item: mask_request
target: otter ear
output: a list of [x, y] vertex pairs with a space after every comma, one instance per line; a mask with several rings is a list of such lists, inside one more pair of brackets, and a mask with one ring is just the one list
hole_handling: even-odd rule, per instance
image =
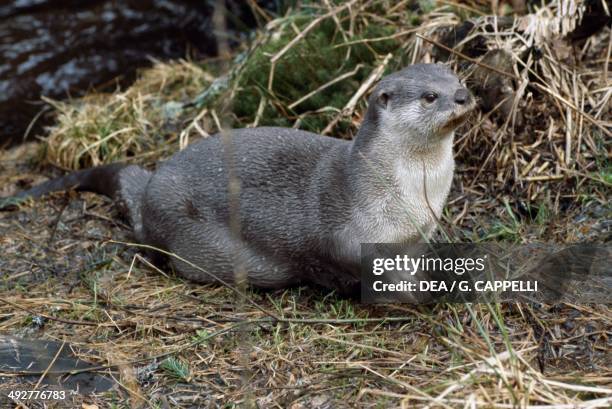
[[387, 108], [388, 104], [389, 101], [391, 96], [390, 93], [386, 92], [382, 91], [384, 92], [380, 92], [377, 97], [376, 100], [379, 105], [384, 108]]

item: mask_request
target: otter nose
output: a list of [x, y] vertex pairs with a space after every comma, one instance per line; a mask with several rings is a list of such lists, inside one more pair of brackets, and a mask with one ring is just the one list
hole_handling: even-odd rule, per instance
[[468, 91], [464, 88], [457, 90], [454, 96], [454, 99], [457, 104], [461, 105], [465, 104], [468, 101], [469, 95]]

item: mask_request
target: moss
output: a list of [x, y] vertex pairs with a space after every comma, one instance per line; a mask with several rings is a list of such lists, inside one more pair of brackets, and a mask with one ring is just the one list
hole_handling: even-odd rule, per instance
[[[396, 27], [373, 24], [363, 25], [355, 36], [345, 39], [336, 22], [331, 18], [324, 20], [303, 39], [292, 46], [275, 65], [272, 87], [268, 90], [268, 83], [272, 66], [270, 56], [275, 55], [295, 37], [296, 29], [301, 32], [312, 20], [313, 16], [303, 15], [286, 22], [273, 39], [258, 48], [247, 63], [238, 81], [233, 110], [236, 116], [235, 126], [242, 126], [255, 121], [262, 98], [266, 101], [266, 105], [258, 120], [259, 125], [268, 125], [291, 126], [299, 117], [301, 128], [319, 133], [330, 122], [332, 115], [328, 112], [312, 113], [323, 108], [342, 109], [362, 82], [367, 77], [382, 55], [399, 50], [400, 44], [396, 39], [368, 42], [359, 42], [390, 36], [396, 32]], [[363, 66], [353, 76], [330, 85], [294, 107], [289, 107], [305, 95], [329, 83], [341, 75], [350, 72], [359, 64]], [[349, 22], [341, 20], [341, 28], [347, 31]]]

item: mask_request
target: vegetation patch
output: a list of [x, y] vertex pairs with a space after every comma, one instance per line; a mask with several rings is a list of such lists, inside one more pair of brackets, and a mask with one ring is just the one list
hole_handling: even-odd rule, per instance
[[179, 136], [186, 123], [194, 115], [184, 103], [189, 102], [214, 79], [202, 66], [191, 62], [181, 61], [173, 63], [156, 63], [153, 68], [142, 71], [141, 76], [127, 90], [111, 94], [92, 94], [80, 99], [67, 102], [49, 101], [57, 111], [57, 123], [50, 131], [44, 145], [47, 162], [64, 169], [79, 169], [117, 161], [126, 161], [149, 162], [177, 150]]

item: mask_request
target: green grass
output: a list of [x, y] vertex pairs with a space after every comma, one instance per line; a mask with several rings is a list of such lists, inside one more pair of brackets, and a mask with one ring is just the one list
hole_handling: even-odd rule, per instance
[[[300, 115], [302, 119], [300, 123], [302, 129], [320, 132], [330, 120], [334, 112], [342, 108], [348, 101], [361, 82], [366, 78], [380, 56], [398, 50], [400, 42], [394, 39], [373, 42], [368, 44], [353, 44], [345, 47], [342, 43], [389, 36], [395, 33], [395, 28], [389, 25], [373, 24], [358, 28], [355, 35], [345, 40], [341, 32], [348, 30], [348, 19], [343, 19], [339, 27], [333, 19], [327, 19], [323, 21], [301, 41], [294, 45], [273, 67], [269, 57], [277, 53], [295, 37], [296, 31], [302, 30], [315, 16], [308, 14], [304, 14], [291, 17], [281, 22], [281, 28], [277, 31], [273, 40], [266, 42], [253, 52], [238, 80], [233, 107], [237, 127], [254, 122], [261, 102], [265, 107], [259, 119], [259, 125], [291, 126]], [[292, 108], [288, 107], [303, 97], [306, 93], [327, 84], [342, 74], [351, 71], [361, 63], [362, 68], [349, 78], [331, 85]], [[327, 112], [305, 115], [325, 107], [329, 108]], [[272, 87], [268, 87], [270, 72], [274, 68]]]
[[182, 382], [189, 382], [191, 378], [191, 373], [188, 364], [175, 357], [168, 357], [161, 363], [160, 367], [167, 375], [175, 380]]

